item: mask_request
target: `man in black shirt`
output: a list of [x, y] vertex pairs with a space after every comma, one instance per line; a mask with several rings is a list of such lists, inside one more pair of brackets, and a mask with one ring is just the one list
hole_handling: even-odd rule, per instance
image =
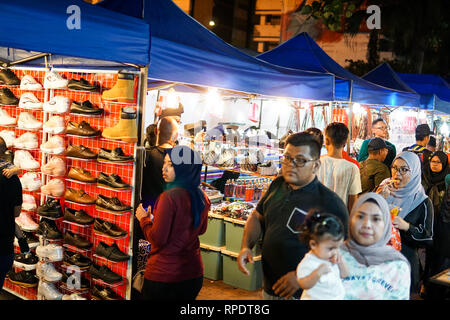
[[306, 132], [292, 134], [287, 140], [285, 150], [282, 160], [281, 176], [275, 179], [259, 202], [256, 209], [249, 217], [246, 223], [240, 252], [238, 258], [238, 267], [243, 273], [248, 274], [246, 262], [253, 263], [252, 249], [262, 234], [262, 261], [264, 285], [263, 289], [264, 299], [279, 299], [300, 298], [301, 292], [296, 275], [297, 266], [308, 251], [307, 245], [298, 240], [298, 228], [310, 209], [315, 208], [327, 213], [333, 214], [340, 218], [345, 228], [346, 237], [348, 230], [348, 212], [346, 206], [336, 193], [327, 188], [317, 180], [316, 174], [320, 166], [320, 146], [315, 137]]
[[19, 178], [15, 175], [9, 178], [9, 179], [0, 173], [0, 202], [1, 206], [0, 215], [0, 290], [3, 286], [3, 283], [7, 272], [11, 269], [14, 258], [14, 249], [15, 217], [20, 216], [22, 201], [22, 187]]

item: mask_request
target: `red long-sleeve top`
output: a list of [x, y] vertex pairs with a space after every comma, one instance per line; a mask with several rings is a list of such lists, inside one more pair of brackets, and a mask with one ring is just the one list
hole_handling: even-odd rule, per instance
[[210, 201], [205, 194], [205, 199], [206, 205], [201, 215], [200, 223], [198, 227], [194, 229], [193, 224], [193, 219], [191, 211], [191, 198], [189, 192], [182, 188], [177, 187], [168, 190], [162, 193], [156, 202], [153, 211], [154, 218], [153, 223], [148, 217], [141, 219], [140, 225], [147, 241], [151, 242], [151, 249], [147, 263], [145, 273], [145, 278], [149, 280], [161, 282], [177, 282], [197, 278], [203, 275], [203, 266], [200, 251], [200, 244], [198, 236], [206, 232], [208, 220], [208, 213], [210, 206]]

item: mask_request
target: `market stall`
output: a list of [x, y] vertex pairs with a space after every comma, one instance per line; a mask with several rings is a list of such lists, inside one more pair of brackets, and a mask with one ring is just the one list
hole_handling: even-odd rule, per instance
[[[23, 191], [22, 211], [16, 222], [26, 236], [33, 258], [17, 257], [3, 288], [24, 299], [113, 299], [129, 299], [131, 288], [131, 265], [133, 220], [136, 162], [137, 133], [127, 132], [127, 137], [117, 134], [125, 119], [130, 128], [139, 126], [146, 81], [142, 81], [145, 68], [149, 63], [149, 26], [140, 20], [93, 6], [80, 0], [42, 1], [21, 0], [0, 3], [0, 56], [2, 64], [0, 88], [4, 94], [0, 102], [1, 114], [0, 134], [14, 155], [14, 165], [21, 169], [20, 177]], [[15, 252], [19, 253], [19, 247], [16, 242]], [[77, 12], [83, 15], [77, 21]]]

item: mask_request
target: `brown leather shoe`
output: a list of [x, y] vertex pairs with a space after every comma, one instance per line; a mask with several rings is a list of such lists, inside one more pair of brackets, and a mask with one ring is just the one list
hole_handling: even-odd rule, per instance
[[65, 152], [65, 156], [86, 159], [95, 159], [97, 158], [97, 154], [88, 148], [81, 145], [80, 146], [69, 144]]
[[122, 203], [117, 197], [114, 197], [110, 198], [103, 195], [99, 194], [97, 199], [96, 202], [96, 208], [102, 210], [104, 210], [112, 212], [125, 212], [131, 210], [131, 207], [127, 205]]
[[71, 201], [82, 204], [94, 204], [96, 200], [85, 192], [85, 191], [71, 188], [67, 188], [64, 195], [65, 200]]
[[89, 183], [93, 183], [96, 182], [97, 179], [91, 175], [91, 173], [83, 168], [71, 167], [69, 172], [68, 175], [69, 178], [80, 181]]
[[92, 136], [97, 136], [101, 134], [100, 130], [98, 130], [90, 126], [90, 124], [85, 121], [80, 122], [79, 124], [73, 121], [69, 121], [66, 129], [66, 133], [68, 134], [80, 136], [87, 136], [91, 137]]

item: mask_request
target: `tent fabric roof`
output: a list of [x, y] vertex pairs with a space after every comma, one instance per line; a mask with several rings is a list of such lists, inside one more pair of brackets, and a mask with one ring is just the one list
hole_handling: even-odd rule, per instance
[[[327, 73], [319, 73], [303, 71], [279, 67], [250, 56], [223, 41], [191, 17], [186, 14], [171, 1], [163, 0], [146, 0], [143, 7], [144, 19], [151, 26], [151, 63], [149, 67], [149, 78], [153, 79], [205, 86], [209, 86], [266, 96], [270, 96], [329, 101], [333, 100], [333, 91], [334, 75]], [[118, 7], [118, 0], [105, 0], [97, 4], [109, 9], [136, 16], [141, 0], [128, 1], [129, 7]]]
[[[134, 64], [144, 66], [149, 64], [150, 54], [150, 44], [149, 40], [150, 34], [149, 25], [136, 18], [117, 13], [92, 5], [80, 0], [37, 1], [33, 0], [0, 1], [0, 47], [12, 48], [45, 53], [49, 52], [58, 55]], [[69, 29], [68, 25], [72, 22], [71, 17], [74, 12], [69, 7], [75, 5], [80, 9], [80, 29]]]
[[382, 63], [362, 77], [362, 78], [366, 80], [385, 87], [403, 91], [411, 92], [412, 93], [417, 93], [413, 89], [406, 84], [396, 73], [391, 67], [388, 63]]
[[[391, 89], [380, 86], [360, 78], [345, 69], [332, 59], [307, 33], [303, 32], [281, 44], [275, 48], [257, 56], [259, 58], [274, 64], [278, 64], [285, 67], [318, 72], [326, 72], [334, 74], [340, 83], [336, 82], [336, 87], [335, 98], [339, 100], [346, 99], [351, 96], [351, 101], [366, 104], [415, 107], [419, 105], [419, 96], [414, 93]], [[353, 84], [350, 92], [350, 80]], [[347, 82], [347, 93], [344, 83]]]

